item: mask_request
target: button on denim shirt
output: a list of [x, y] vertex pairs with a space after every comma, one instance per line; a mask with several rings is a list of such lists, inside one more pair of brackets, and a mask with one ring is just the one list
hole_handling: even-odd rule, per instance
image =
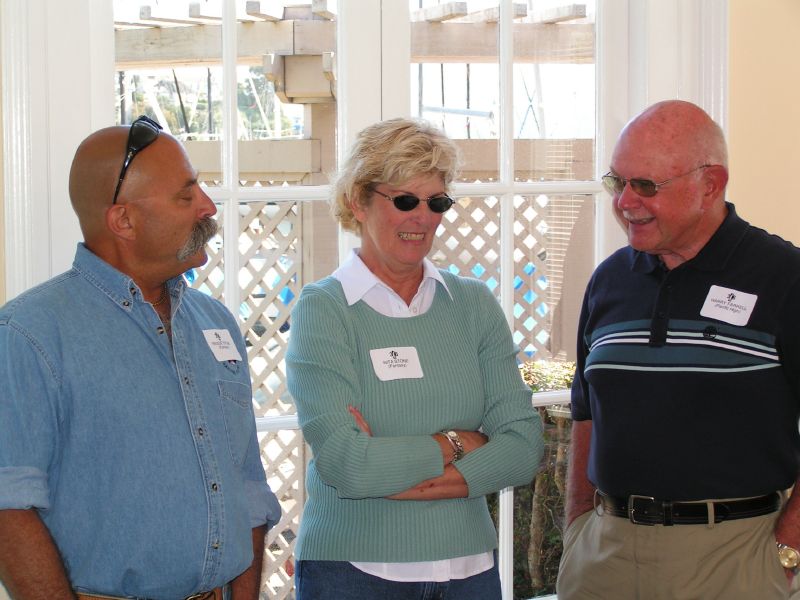
[[[56, 541], [75, 589], [121, 596], [173, 599], [219, 586], [233, 579], [252, 563], [252, 527], [277, 522], [281, 511], [265, 480], [256, 435], [246, 349], [234, 318], [221, 303], [187, 286], [182, 277], [168, 281], [172, 312], [172, 345], [162, 327], [159, 317], [131, 278], [111, 267], [80, 244], [71, 270], [17, 297], [0, 310], [0, 509], [36, 508]], [[243, 360], [217, 360], [203, 334], [203, 330], [228, 330]]]

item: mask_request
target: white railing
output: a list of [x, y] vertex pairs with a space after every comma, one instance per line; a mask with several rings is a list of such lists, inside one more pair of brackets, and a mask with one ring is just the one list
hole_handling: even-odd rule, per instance
[[[503, 592], [503, 600], [513, 600], [513, 487], [501, 490], [498, 503], [499, 507], [498, 526], [499, 545], [498, 550], [500, 573]], [[282, 430], [299, 430], [297, 415], [284, 415], [282, 416], [259, 417], [256, 419], [258, 433], [276, 432]], [[532, 395], [532, 403], [534, 407], [538, 407], [568, 404], [570, 400], [570, 390], [560, 390], [562, 391], [540, 392]], [[537, 598], [537, 600], [555, 600], [557, 596], [546, 596]]]

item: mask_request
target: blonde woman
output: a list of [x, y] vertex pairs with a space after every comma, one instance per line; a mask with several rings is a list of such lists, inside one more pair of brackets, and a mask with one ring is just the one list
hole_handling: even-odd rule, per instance
[[300, 423], [314, 456], [308, 467], [307, 498], [297, 544], [296, 584], [298, 600], [337, 600], [445, 598], [488, 600], [502, 596], [496, 561], [496, 534], [484, 496], [507, 486], [526, 484], [532, 479], [542, 454], [541, 425], [516, 365], [516, 349], [498, 303], [485, 284], [436, 269], [427, 258], [443, 213], [454, 204], [447, 192], [458, 167], [458, 152], [452, 141], [424, 121], [395, 119], [372, 125], [360, 133], [335, 185], [334, 213], [343, 228], [360, 235], [361, 245], [333, 275], [305, 287], [293, 312], [292, 332], [287, 359], [289, 388], [296, 401]]

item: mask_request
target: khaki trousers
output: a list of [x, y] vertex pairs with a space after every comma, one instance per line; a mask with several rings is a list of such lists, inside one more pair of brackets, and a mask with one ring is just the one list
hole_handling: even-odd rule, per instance
[[609, 515], [600, 516], [592, 510], [578, 517], [566, 530], [557, 586], [558, 600], [690, 600], [786, 600], [789, 596], [789, 583], [778, 560], [773, 531], [778, 512], [759, 517], [721, 522], [715, 525], [691, 525], [657, 526], [635, 525], [626, 519]]

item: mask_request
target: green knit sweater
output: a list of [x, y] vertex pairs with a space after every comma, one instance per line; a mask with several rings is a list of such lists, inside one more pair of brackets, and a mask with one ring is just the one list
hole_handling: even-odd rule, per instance
[[[292, 316], [292, 332], [287, 355], [288, 387], [296, 402], [301, 428], [315, 455], [307, 470], [307, 496], [296, 549], [299, 559], [393, 562], [410, 562], [446, 559], [489, 551], [497, 546], [496, 533], [485, 502], [485, 494], [531, 481], [542, 455], [541, 422], [531, 404], [531, 393], [520, 377], [510, 332], [496, 299], [483, 283], [442, 272], [451, 295], [439, 284], [429, 311], [413, 318], [383, 317], [360, 301], [348, 307], [339, 281], [330, 277], [304, 287]], [[469, 498], [428, 501], [398, 501], [384, 498], [443, 473], [441, 450], [431, 434], [443, 429], [482, 430], [491, 441], [454, 464], [468, 482]], [[424, 378], [382, 381], [376, 376], [369, 350], [410, 346], [417, 350]], [[371, 427], [373, 438], [360, 431], [348, 411], [348, 404], [359, 409]]]

